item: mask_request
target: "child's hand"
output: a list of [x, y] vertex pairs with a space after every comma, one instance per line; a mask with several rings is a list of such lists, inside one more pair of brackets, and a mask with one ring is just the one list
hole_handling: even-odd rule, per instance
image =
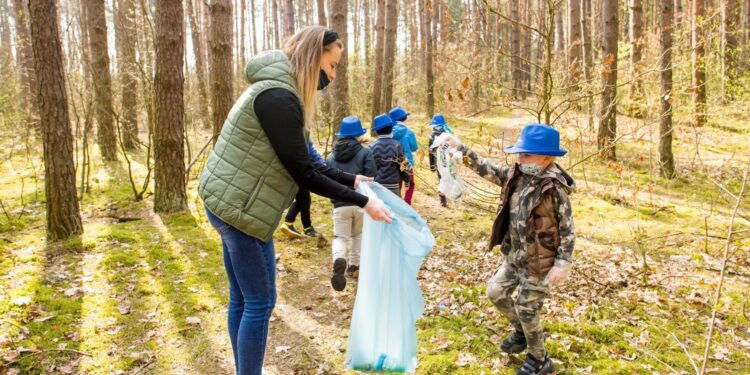
[[366, 212], [373, 220], [380, 221], [384, 221], [389, 224], [392, 223], [392, 219], [391, 214], [388, 210], [382, 203], [379, 199], [371, 196], [368, 201], [364, 208]]
[[451, 147], [457, 149], [462, 145], [462, 143], [459, 139], [458, 137], [453, 134], [449, 133], [443, 133], [437, 138], [443, 140], [443, 143], [447, 144]]
[[365, 176], [363, 175], [357, 175], [354, 182], [354, 188], [357, 189], [362, 181], [374, 181], [374, 178]]
[[567, 278], [569, 276], [572, 265], [570, 262], [560, 261], [556, 261], [554, 266], [550, 270], [546, 278], [548, 283], [551, 285], [561, 285]]

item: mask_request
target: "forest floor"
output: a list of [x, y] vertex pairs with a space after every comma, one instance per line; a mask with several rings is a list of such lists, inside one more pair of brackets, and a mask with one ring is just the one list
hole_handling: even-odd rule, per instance
[[[44, 171], [38, 151], [28, 152], [24, 135], [9, 131], [2, 136], [3, 160], [0, 171], [0, 374], [36, 373], [157, 374], [230, 374], [235, 372], [226, 327], [227, 286], [218, 236], [208, 224], [192, 178], [189, 185], [189, 211], [171, 215], [153, 214], [151, 200], [134, 202], [125, 161], [104, 163], [93, 154], [91, 191], [81, 201], [85, 232], [81, 237], [60, 243], [45, 243], [44, 182], [34, 177]], [[572, 199], [577, 232], [576, 266], [567, 284], [553, 290], [545, 308], [544, 326], [548, 336], [547, 348], [560, 373], [695, 373], [701, 365], [734, 199], [716, 184], [737, 195], [750, 153], [750, 119], [745, 115], [697, 129], [678, 122], [674, 144], [679, 176], [671, 182], [658, 177], [658, 124], [620, 117], [619, 163], [596, 160], [594, 131], [567, 122], [560, 125], [569, 155], [558, 162], [566, 168], [591, 155], [595, 155], [569, 169], [579, 185]], [[410, 119], [423, 147], [417, 155], [417, 181], [414, 207], [428, 222], [438, 242], [425, 260], [419, 276], [425, 299], [424, 317], [418, 322], [419, 374], [512, 374], [525, 357], [500, 353], [497, 345], [512, 330], [485, 296], [485, 282], [503, 260], [499, 250], [488, 251], [486, 243], [500, 189], [463, 170], [473, 189], [468, 201], [444, 210], [436, 202], [436, 177], [429, 172], [425, 150], [429, 131], [424, 118]], [[266, 356], [267, 370], [273, 374], [347, 374], [343, 365], [356, 284], [351, 282], [343, 293], [330, 288], [330, 244], [325, 240], [291, 240], [276, 236], [278, 301], [272, 320]], [[735, 237], [726, 270], [707, 367], [707, 373], [738, 374], [750, 372], [750, 250], [750, 198], [745, 197], [735, 222]], [[526, 118], [518, 114], [498, 113], [470, 119], [450, 118], [454, 130], [477, 151], [502, 163], [513, 161], [502, 155], [499, 147], [513, 142]], [[312, 215], [316, 228], [328, 239], [332, 237], [331, 203], [315, 196]], [[142, 182], [145, 151], [133, 156], [134, 175]], [[37, 141], [31, 141], [32, 150], [42, 149]]]

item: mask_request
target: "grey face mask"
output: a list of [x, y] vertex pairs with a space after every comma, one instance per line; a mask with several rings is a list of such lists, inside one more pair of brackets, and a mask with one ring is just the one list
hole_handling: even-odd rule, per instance
[[541, 172], [542, 168], [538, 165], [534, 163], [527, 163], [523, 164], [519, 164], [520, 171], [526, 175], [535, 176], [539, 174]]

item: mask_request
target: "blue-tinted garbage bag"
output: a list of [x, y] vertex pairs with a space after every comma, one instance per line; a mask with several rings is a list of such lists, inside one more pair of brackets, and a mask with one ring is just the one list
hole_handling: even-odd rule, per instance
[[417, 277], [421, 263], [434, 244], [435, 240], [426, 222], [403, 200], [379, 184], [363, 182], [357, 190], [371, 199], [380, 199], [393, 215], [393, 224], [375, 221], [366, 215], [364, 221], [358, 286], [351, 324], [346, 362], [346, 368], [363, 371], [414, 372], [417, 364], [417, 351], [416, 322], [423, 312], [424, 304]]

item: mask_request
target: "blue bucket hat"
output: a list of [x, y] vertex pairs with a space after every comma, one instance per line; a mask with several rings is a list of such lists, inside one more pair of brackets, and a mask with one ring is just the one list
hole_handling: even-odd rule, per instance
[[348, 116], [341, 120], [339, 132], [335, 134], [339, 138], [356, 138], [365, 134], [368, 131], [362, 127], [361, 121], [355, 116]]
[[394, 121], [402, 121], [406, 119], [407, 118], [409, 114], [406, 110], [399, 106], [396, 106], [389, 111], [389, 117]]
[[395, 122], [386, 114], [384, 113], [377, 116], [373, 119], [373, 127], [372, 127], [374, 131], [377, 131], [386, 127], [395, 125]]
[[437, 126], [441, 126], [446, 124], [446, 122], [444, 116], [441, 114], [435, 114], [432, 118], [430, 125]]
[[559, 145], [560, 141], [560, 134], [556, 129], [544, 124], [529, 124], [524, 127], [516, 144], [505, 148], [504, 151], [511, 154], [518, 153], [524, 153], [551, 156], [562, 156], [566, 154], [567, 150], [561, 149]]

